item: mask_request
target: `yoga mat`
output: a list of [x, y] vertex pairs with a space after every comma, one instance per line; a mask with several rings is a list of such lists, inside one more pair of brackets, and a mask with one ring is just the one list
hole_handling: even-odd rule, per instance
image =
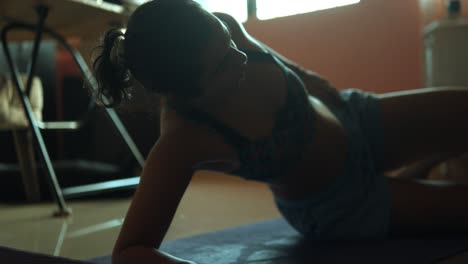
[[[402, 238], [371, 241], [359, 241], [307, 242], [281, 218], [227, 229], [172, 241], [164, 242], [161, 247], [163, 251], [185, 259], [192, 260], [199, 264], [238, 264], [242, 263], [263, 264], [271, 264], [346, 263], [393, 264], [397, 263], [402, 264], [432, 263], [445, 258], [468, 250], [468, 235], [461, 237]], [[99, 257], [91, 261], [100, 264], [110, 264], [110, 257]]]
[[[453, 237], [407, 238], [391, 239], [376, 241], [309, 242], [305, 241], [282, 219], [274, 219], [208, 233], [176, 240], [164, 242], [160, 248], [164, 251], [182, 258], [191, 260], [201, 264], [293, 264], [326, 263], [377, 263], [381, 264], [392, 263], [405, 264], [432, 263], [468, 250], [468, 236]], [[5, 247], [0, 247], [0, 263], [19, 264], [27, 263], [42, 264], [79, 264], [84, 263], [111, 264], [111, 256], [94, 258], [85, 262], [12, 249]]]

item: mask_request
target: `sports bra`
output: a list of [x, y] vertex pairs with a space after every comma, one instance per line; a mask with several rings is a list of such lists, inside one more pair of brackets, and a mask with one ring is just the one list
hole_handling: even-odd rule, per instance
[[270, 53], [248, 50], [244, 50], [248, 57], [249, 62], [266, 63], [276, 64], [282, 71], [286, 80], [287, 92], [285, 103], [276, 114], [276, 119], [270, 137], [253, 140], [245, 137], [235, 129], [226, 125], [206, 112], [194, 107], [175, 107], [176, 111], [188, 120], [207, 126], [214, 133], [221, 135], [225, 142], [235, 148], [237, 155], [237, 160], [229, 160], [223, 159], [202, 161], [193, 166], [195, 170], [210, 170], [219, 171], [239, 176], [246, 179], [262, 181], [269, 183], [285, 173], [301, 159], [306, 144], [312, 140], [315, 121], [315, 112], [311, 110], [304, 84], [300, 78], [277, 58]]

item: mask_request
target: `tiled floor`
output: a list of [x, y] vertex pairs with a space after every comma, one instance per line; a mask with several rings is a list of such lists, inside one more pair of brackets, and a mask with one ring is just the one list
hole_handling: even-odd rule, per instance
[[[115, 240], [118, 234], [125, 213], [129, 205], [130, 199], [102, 199], [85, 201], [71, 201], [67, 204], [74, 210], [72, 216], [65, 218], [56, 218], [50, 217], [55, 209], [55, 205], [51, 203], [28, 205], [14, 205], [0, 204], [0, 245], [24, 250], [68, 257], [75, 259], [87, 259], [98, 256], [110, 254]], [[224, 175], [208, 173], [198, 173], [195, 177], [182, 200], [169, 231], [165, 239], [168, 240], [238, 225], [278, 217], [279, 214], [272, 200], [272, 195], [266, 185]]]

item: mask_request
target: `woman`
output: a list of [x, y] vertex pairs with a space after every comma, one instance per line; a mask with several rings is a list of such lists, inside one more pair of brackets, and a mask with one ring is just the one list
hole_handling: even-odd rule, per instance
[[131, 16], [125, 34], [115, 28], [105, 35], [101, 53], [94, 63], [101, 94], [111, 100], [109, 106], [116, 106], [129, 96], [132, 81], [137, 81], [149, 91], [162, 96], [161, 134], [148, 156], [140, 181], [113, 252], [113, 263], [190, 263], [156, 250], [161, 243], [181, 198], [195, 171], [201, 169], [216, 170], [267, 183], [271, 188], [278, 208], [288, 222], [302, 234], [311, 239], [359, 239], [380, 238], [395, 234], [456, 231], [468, 230], [468, 188], [464, 186], [436, 186], [425, 183], [384, 177], [383, 172], [425, 159], [459, 154], [468, 151], [468, 124], [459, 118], [468, 115], [468, 89], [451, 87], [375, 95], [352, 89], [339, 92], [324, 79], [294, 64], [251, 37], [230, 15], [207, 12], [191, 0], [155, 0], [141, 5]]

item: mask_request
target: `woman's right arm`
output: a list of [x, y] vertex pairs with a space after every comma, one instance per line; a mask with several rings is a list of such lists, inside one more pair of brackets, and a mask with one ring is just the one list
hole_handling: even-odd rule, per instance
[[[159, 251], [158, 249], [166, 233], [181, 199], [191, 179], [193, 172], [191, 166], [190, 157], [194, 157], [189, 153], [190, 146], [179, 141], [171, 140], [166, 136], [162, 135], [149, 154], [147, 159], [136, 191], [126, 216], [112, 254], [112, 263], [116, 264], [133, 263], [190, 263]], [[181, 149], [185, 150], [182, 155]]]

